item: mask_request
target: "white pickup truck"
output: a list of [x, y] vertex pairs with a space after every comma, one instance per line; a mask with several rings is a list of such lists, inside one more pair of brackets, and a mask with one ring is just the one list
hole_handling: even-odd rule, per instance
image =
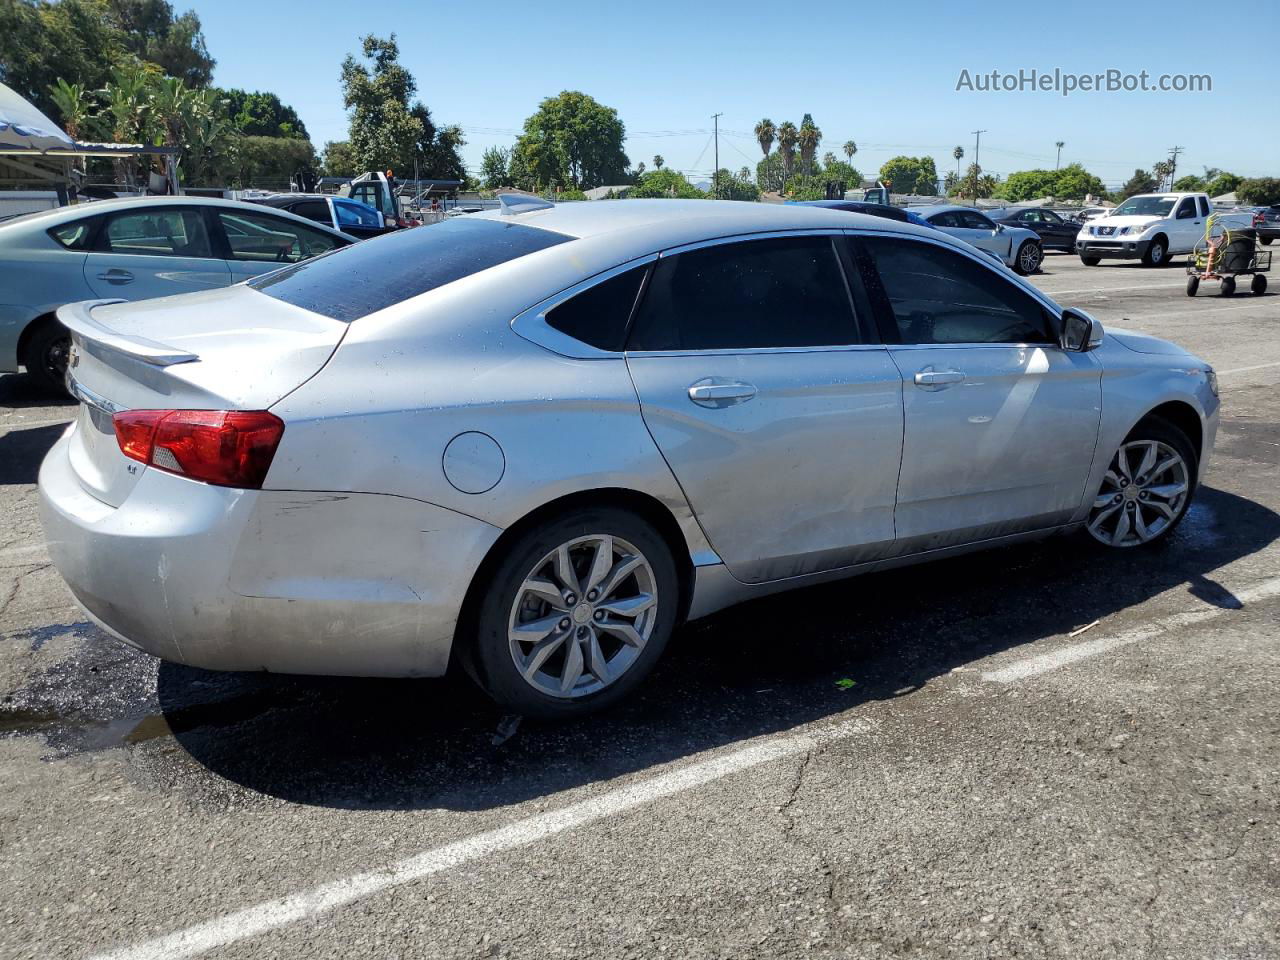
[[1131, 196], [1105, 215], [1088, 221], [1078, 233], [1075, 246], [1083, 264], [1094, 267], [1104, 258], [1141, 259], [1145, 266], [1164, 266], [1172, 256], [1190, 253], [1204, 235], [1206, 220], [1213, 211], [1208, 194], [1172, 192]]

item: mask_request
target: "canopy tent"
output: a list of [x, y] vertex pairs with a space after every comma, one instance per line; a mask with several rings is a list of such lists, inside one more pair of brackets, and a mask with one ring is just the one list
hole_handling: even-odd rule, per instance
[[9, 87], [0, 82], [0, 152], [26, 154], [75, 149], [75, 142], [51, 120]]

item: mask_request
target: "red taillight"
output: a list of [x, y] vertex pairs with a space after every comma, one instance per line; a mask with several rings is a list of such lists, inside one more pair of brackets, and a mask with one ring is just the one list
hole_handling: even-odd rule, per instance
[[213, 484], [246, 488], [261, 488], [284, 430], [284, 423], [275, 415], [265, 411], [157, 410], [132, 410], [113, 415], [113, 424], [120, 449], [128, 457], [166, 471]]

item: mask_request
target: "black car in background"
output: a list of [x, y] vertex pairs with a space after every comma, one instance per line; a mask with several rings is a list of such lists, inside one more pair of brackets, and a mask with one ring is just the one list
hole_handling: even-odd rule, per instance
[[362, 240], [394, 231], [398, 226], [388, 226], [380, 213], [367, 204], [345, 198], [314, 194], [280, 194], [250, 201], [281, 209], [325, 225]]
[[1010, 207], [1001, 209], [990, 209], [982, 212], [998, 223], [1033, 230], [1040, 238], [1042, 248], [1071, 252], [1075, 251], [1075, 240], [1080, 228], [1080, 224], [1067, 221], [1052, 210], [1038, 207]]
[[1280, 204], [1273, 204], [1268, 207], [1256, 207], [1256, 212], [1262, 215], [1257, 227], [1257, 235], [1260, 242], [1264, 245], [1270, 245], [1275, 239], [1280, 238]]

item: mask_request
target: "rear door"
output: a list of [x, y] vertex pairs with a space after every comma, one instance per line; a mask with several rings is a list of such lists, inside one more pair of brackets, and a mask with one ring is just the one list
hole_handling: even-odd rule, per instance
[[319, 230], [314, 230], [289, 218], [277, 216], [265, 211], [215, 208], [213, 210], [215, 237], [222, 243], [231, 277], [235, 283], [326, 252], [347, 244], [343, 239]]
[[202, 211], [199, 207], [180, 207], [167, 204], [155, 204], [107, 214], [83, 266], [85, 281], [98, 297], [137, 300], [185, 293], [228, 285], [232, 274], [224, 261], [216, 255]]
[[1096, 445], [1101, 411], [1101, 366], [1092, 354], [1062, 351], [1046, 308], [1011, 278], [957, 250], [914, 238], [869, 236], [859, 240], [860, 259], [886, 342], [903, 378], [904, 440], [895, 521], [900, 550], [917, 552], [1066, 523], [1081, 504]]
[[874, 559], [890, 551], [894, 537], [893, 507], [902, 435], [901, 382], [886, 349], [868, 336], [853, 308], [842, 262], [844, 239], [837, 235], [809, 234], [724, 241], [663, 254], [654, 268], [635, 317], [627, 347], [627, 359], [647, 427], [681, 485], [710, 542], [734, 576], [749, 583], [778, 579]]

